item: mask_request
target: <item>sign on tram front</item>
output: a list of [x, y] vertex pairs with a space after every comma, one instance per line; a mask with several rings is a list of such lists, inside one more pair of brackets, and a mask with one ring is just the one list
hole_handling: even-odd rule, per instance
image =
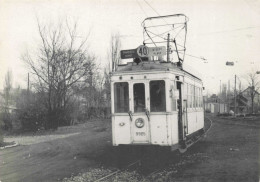
[[159, 47], [149, 47], [149, 54], [147, 55], [152, 56], [161, 56], [166, 55], [166, 47], [165, 46], [161, 46]]
[[125, 59], [134, 58], [138, 57], [136, 49], [131, 49], [129, 50], [122, 50], [120, 51], [121, 57], [121, 59]]
[[120, 51], [121, 57], [121, 59], [125, 59], [141, 57], [159, 56], [167, 55], [166, 54], [166, 48], [165, 46], [155, 47], [149, 47], [142, 45], [141, 44], [138, 48], [134, 49], [126, 50], [122, 50]]

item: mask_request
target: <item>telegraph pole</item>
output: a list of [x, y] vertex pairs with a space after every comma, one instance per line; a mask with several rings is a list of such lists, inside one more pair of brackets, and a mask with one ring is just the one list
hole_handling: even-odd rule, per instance
[[230, 95], [230, 80], [228, 80], [228, 91], [227, 95], [228, 105], [228, 109], [230, 112], [230, 97], [229, 99]]
[[235, 89], [234, 94], [235, 98], [234, 99], [234, 108], [235, 112], [234, 110], [235, 114], [236, 117], [236, 74], [235, 76], [235, 87], [234, 91]]
[[221, 79], [220, 81], [220, 88], [219, 101], [219, 115], [220, 113], [220, 103], [221, 91]]
[[30, 86], [29, 73], [28, 74], [28, 78], [27, 83], [28, 81], [27, 88], [27, 94], [29, 95]]

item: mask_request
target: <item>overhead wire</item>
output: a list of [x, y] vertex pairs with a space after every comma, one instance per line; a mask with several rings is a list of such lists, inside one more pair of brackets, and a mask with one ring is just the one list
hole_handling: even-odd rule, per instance
[[249, 29], [260, 28], [260, 26], [254, 26], [252, 27], [239, 28], [237, 29], [225, 30], [213, 32], [204, 33], [198, 34], [201, 35], [207, 35], [221, 33], [231, 32], [245, 30]]
[[[146, 16], [147, 19], [148, 16], [144, 10], [141, 5], [138, 1], [138, 0], [135, 1], [138, 3], [138, 4], [140, 8]], [[157, 46], [154, 42], [150, 37], [150, 36], [146, 31], [144, 28], [143, 35], [144, 38], [144, 32], [146, 32], [149, 38], [150, 38], [154, 45], [157, 47]], [[152, 24], [153, 26], [153, 23]], [[158, 33], [158, 32], [157, 31], [157, 33]]]
[[[205, 57], [200, 57], [189, 54], [185, 53], [187, 55], [188, 56], [199, 59], [206, 61], [208, 59], [203, 58]], [[180, 52], [178, 53], [183, 54], [185, 54], [181, 52]], [[173, 51], [175, 51], [174, 49]]]
[[[187, 32], [187, 28], [186, 22], [185, 24], [181, 29], [180, 31], [176, 33], [175, 31], [174, 31], [175, 27], [171, 28], [171, 30], [167, 31], [164, 33], [157, 35], [153, 33], [150, 31], [148, 31], [156, 36], [152, 37], [148, 34], [147, 30], [145, 30], [148, 36], [154, 44], [155, 44], [153, 40], [152, 39], [152, 38], [159, 37], [163, 39], [164, 40], [166, 39], [160, 36], [161, 35], [162, 35], [172, 30], [177, 34], [176, 35], [174, 38], [175, 39], [179, 34], [184, 27]], [[184, 48], [184, 49], [179, 52], [182, 54], [183, 54], [183, 61], [185, 56], [185, 55], [195, 58], [200, 59], [206, 61], [206, 59], [202, 57], [199, 57], [188, 54], [185, 52], [186, 50], [185, 46], [186, 42], [186, 35], [187, 33], [185, 34], [185, 38], [183, 38], [180, 36], [179, 36], [184, 42], [184, 46], [183, 46], [179, 44], [176, 45], [178, 45]], [[162, 16], [145, 0], [144, 1], [158, 16]], [[171, 24], [167, 24], [169, 23], [165, 20], [165, 18], [162, 19], [165, 21], [166, 25], [164, 25], [164, 26], [168, 25], [172, 25]], [[149, 26], [152, 27], [158, 27], [156, 26]], [[157, 25], [159, 26], [163, 26], [163, 25]], [[138, 1], [139, 7], [140, 5]], [[178, 50], [173, 50], [176, 51]], [[148, 40], [147, 38], [146, 40]], [[162, 43], [161, 41], [160, 43]], [[182, 51], [184, 52], [181, 52]]]
[[138, 3], [138, 4], [140, 8], [146, 16], [147, 18], [148, 16], [144, 10], [141, 5], [138, 1], [138, 0], [135, 1]]
[[[159, 16], [161, 16], [149, 3], [145, 0], [144, 1], [155, 13]], [[165, 19], [164, 21], [167, 23]]]

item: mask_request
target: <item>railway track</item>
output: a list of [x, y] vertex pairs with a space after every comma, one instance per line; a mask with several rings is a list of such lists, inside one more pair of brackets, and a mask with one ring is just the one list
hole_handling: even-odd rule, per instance
[[[121, 169], [116, 170], [107, 175], [103, 176], [95, 181], [96, 182], [108, 181], [113, 177], [122, 172], [132, 170], [137, 170], [141, 168], [145, 168], [150, 165], [144, 164], [143, 159], [139, 159], [132, 162]], [[167, 162], [164, 163], [166, 164], [162, 166], [153, 170], [150, 169], [150, 173], [149, 171], [148, 173], [143, 175], [144, 177], [144, 179], [148, 179], [152, 176], [157, 174], [158, 173], [162, 172], [162, 171], [167, 169], [172, 161], [165, 159]], [[198, 139], [191, 144], [190, 143], [189, 147], [196, 143], [206, 135], [210, 130], [212, 126], [212, 120], [209, 118], [206, 119], [210, 122], [207, 125], [207, 126], [203, 135], [197, 138]], [[177, 162], [180, 158], [181, 157], [176, 157], [173, 162]], [[171, 156], [172, 158], [172, 155]]]
[[[206, 117], [209, 121], [209, 125], [206, 129], [205, 127], [205, 131], [203, 135], [198, 138], [197, 139], [197, 140], [193, 142], [193, 143], [188, 146], [188, 148], [192, 146], [192, 145], [196, 143], [201, 139], [207, 135], [210, 130], [212, 126], [212, 120], [210, 118]], [[157, 169], [153, 171], [145, 176], [145, 179], [149, 179], [149, 178], [157, 173], [162, 172], [162, 171], [167, 169], [168, 167], [169, 166], [165, 166], [159, 169]]]
[[121, 172], [128, 170], [132, 167], [136, 165], [139, 166], [140, 166], [141, 160], [137, 160], [129, 164], [121, 169], [116, 170], [107, 175], [104, 176], [100, 178], [93, 182], [95, 182], [108, 181], [109, 179], [110, 178], [116, 175]]

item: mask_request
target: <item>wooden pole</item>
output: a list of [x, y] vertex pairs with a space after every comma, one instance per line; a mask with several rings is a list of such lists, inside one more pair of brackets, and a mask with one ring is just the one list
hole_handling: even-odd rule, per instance
[[235, 89], [234, 94], [235, 98], [234, 99], [234, 109], [235, 111], [234, 112], [236, 117], [236, 74], [235, 76], [235, 87], [234, 91]]
[[28, 81], [27, 86], [27, 93], [29, 96], [30, 85], [29, 72], [28, 74], [28, 78], [27, 83]]

